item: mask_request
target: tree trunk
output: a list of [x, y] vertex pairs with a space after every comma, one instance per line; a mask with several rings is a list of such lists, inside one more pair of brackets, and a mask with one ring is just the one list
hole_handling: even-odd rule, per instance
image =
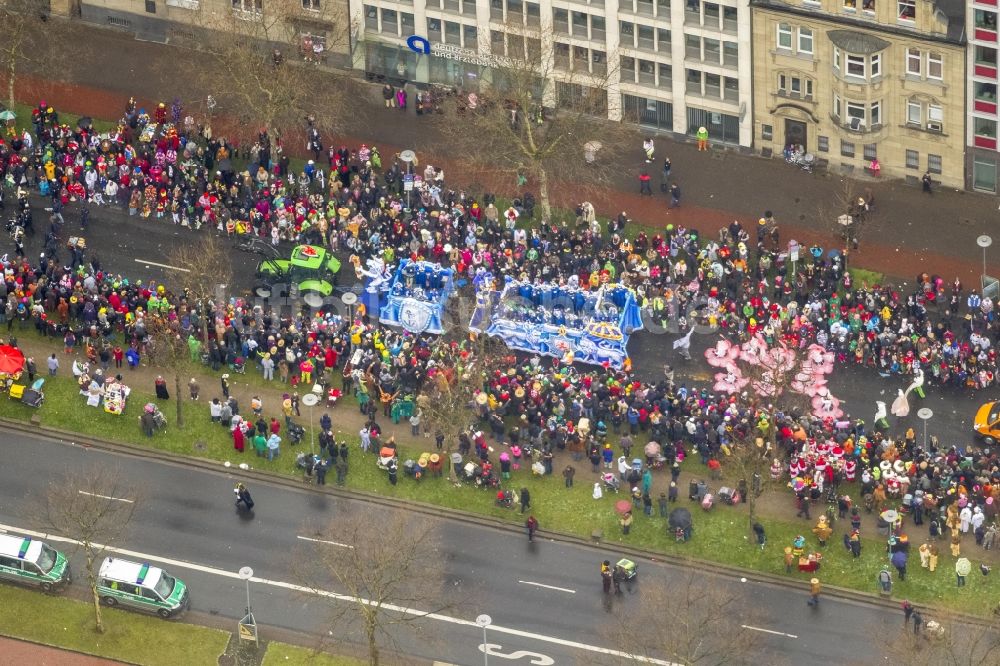
[[549, 194], [549, 186], [547, 173], [544, 168], [537, 168], [537, 177], [539, 185], [539, 201], [541, 208], [541, 217], [544, 222], [550, 221], [551, 217], [551, 204]]
[[175, 384], [176, 412], [176, 424], [178, 429], [183, 429], [184, 425], [183, 416], [183, 400], [181, 397], [181, 376], [179, 370], [175, 370], [174, 374]]
[[15, 73], [16, 75], [15, 66], [15, 61], [12, 55], [8, 70], [8, 92], [9, 110], [13, 112], [15, 108]]
[[376, 637], [377, 626], [370, 622], [366, 624], [366, 634], [368, 642], [369, 662], [369, 666], [378, 666], [379, 662], [379, 652]]
[[87, 577], [91, 592], [95, 615], [95, 631], [99, 634], [103, 634], [105, 630], [103, 623], [102, 610], [99, 595], [97, 591], [97, 578], [94, 572], [94, 555], [85, 544], [87, 564]]

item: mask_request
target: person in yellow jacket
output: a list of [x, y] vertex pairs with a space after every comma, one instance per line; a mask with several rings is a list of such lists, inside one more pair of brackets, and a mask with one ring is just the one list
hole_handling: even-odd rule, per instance
[[807, 602], [809, 606], [818, 607], [819, 599], [821, 592], [821, 585], [818, 578], [812, 578], [810, 581], [810, 600]]

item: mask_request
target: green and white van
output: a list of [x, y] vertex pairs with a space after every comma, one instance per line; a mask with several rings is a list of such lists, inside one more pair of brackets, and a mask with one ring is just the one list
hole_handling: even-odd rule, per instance
[[40, 587], [47, 592], [69, 584], [71, 577], [67, 557], [41, 541], [25, 537], [6, 534], [0, 534], [0, 578], [11, 581]]
[[173, 577], [163, 570], [145, 563], [138, 563], [116, 558], [109, 557], [104, 560], [99, 571], [97, 589], [102, 603], [109, 607], [122, 606], [160, 615], [161, 617], [168, 618], [187, 609], [189, 605], [189, 597], [186, 585], [179, 579]]

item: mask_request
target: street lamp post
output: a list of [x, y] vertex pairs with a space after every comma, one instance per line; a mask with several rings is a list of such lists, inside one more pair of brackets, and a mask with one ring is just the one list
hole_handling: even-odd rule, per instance
[[475, 618], [475, 624], [483, 629], [483, 641], [482, 648], [484, 656], [484, 666], [488, 666], [487, 628], [492, 622], [492, 618], [487, 614], [481, 614]]
[[412, 192], [414, 185], [413, 167], [416, 163], [417, 159], [415, 152], [410, 149], [399, 152], [399, 159], [406, 164], [406, 173], [404, 176], [404, 190], [407, 194], [407, 208], [412, 209]]
[[246, 613], [242, 620], [238, 623], [238, 634], [241, 641], [252, 642], [255, 646], [258, 645], [258, 635], [257, 626], [252, 611], [250, 596], [250, 580], [254, 574], [253, 569], [248, 566], [244, 566], [238, 571], [238, 575], [241, 580], [245, 581], [246, 587]]
[[988, 235], [983, 234], [976, 238], [976, 242], [978, 246], [982, 248], [983, 254], [983, 269], [982, 273], [984, 280], [987, 273], [987, 267], [986, 254], [987, 248], [991, 246], [992, 242], [992, 238]]
[[314, 417], [314, 407], [319, 401], [318, 396], [314, 393], [310, 392], [302, 396], [302, 403], [309, 408], [310, 420], [310, 452], [314, 454], [315, 452], [314, 439], [315, 439], [314, 426], [315, 422]]
[[928, 450], [927, 441], [927, 423], [933, 416], [933, 412], [930, 408], [924, 407], [917, 411], [917, 415], [923, 422], [923, 447], [926, 452]]

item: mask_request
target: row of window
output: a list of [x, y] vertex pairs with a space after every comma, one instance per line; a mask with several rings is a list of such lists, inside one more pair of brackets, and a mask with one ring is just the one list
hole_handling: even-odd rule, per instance
[[663, 28], [656, 28], [652, 26], [621, 20], [619, 26], [620, 43], [622, 47], [669, 53], [671, 45], [671, 30]]
[[[882, 101], [878, 100], [866, 103], [847, 100], [842, 100], [838, 93], [833, 94], [833, 115], [853, 129], [873, 128], [883, 124], [884, 119], [881, 113]], [[943, 132], [943, 107], [935, 101], [925, 101], [911, 98], [906, 101], [906, 125], [936, 132]]]
[[[490, 7], [490, 16], [492, 20], [516, 24], [525, 24], [536, 27], [540, 26], [540, 4], [518, 0], [491, 0]], [[473, 3], [469, 2], [469, 12], [474, 14], [475, 10]]]
[[[916, 11], [916, 0], [896, 0], [896, 16], [899, 21], [910, 22], [915, 21]], [[874, 14], [876, 7], [876, 0], [862, 0], [862, 10], [870, 14]], [[844, 11], [853, 12], [857, 10], [858, 0], [843, 0], [842, 4]], [[812, 4], [819, 4], [819, 0], [812, 0]], [[806, 0], [808, 5], [811, 0]]]
[[[843, 53], [836, 45], [833, 49], [833, 68], [847, 76], [870, 79], [881, 75], [881, 62], [882, 54], [878, 53], [868, 56]], [[776, 45], [778, 49], [809, 57], [814, 54], [814, 34], [812, 29], [802, 26], [793, 26], [787, 23], [779, 23], [776, 27]], [[907, 48], [905, 58], [906, 75], [938, 80], [943, 80], [943, 56], [939, 53], [923, 51], [917, 48]], [[992, 49], [993, 62], [997, 61], [995, 49]]]

